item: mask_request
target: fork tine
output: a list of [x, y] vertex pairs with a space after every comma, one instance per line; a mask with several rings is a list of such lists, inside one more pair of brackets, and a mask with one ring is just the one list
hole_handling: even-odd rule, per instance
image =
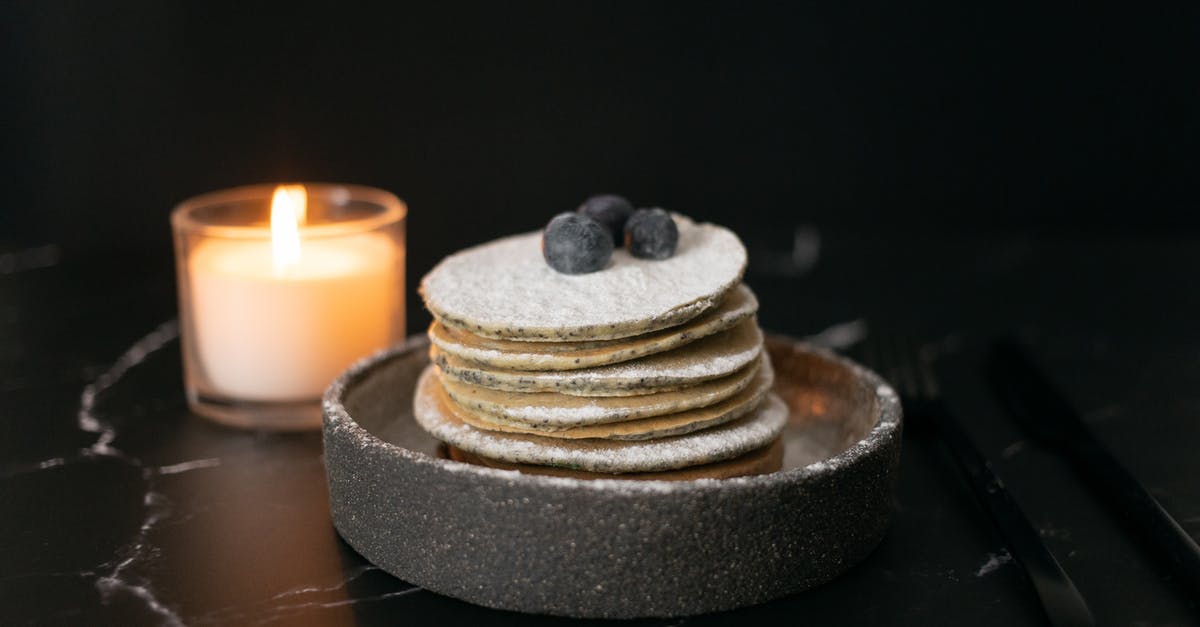
[[866, 364], [885, 379], [891, 379], [886, 370], [888, 365], [883, 363], [881, 353], [879, 336], [875, 326], [871, 326], [863, 346], [863, 357]]
[[921, 380], [922, 392], [925, 396], [931, 398], [938, 397], [940, 394], [939, 384], [934, 371], [933, 365], [934, 355], [932, 350], [921, 349], [915, 356], [917, 358], [918, 372]]
[[913, 359], [907, 338], [898, 334], [893, 337], [891, 344], [896, 371], [895, 382], [901, 389], [903, 394], [909, 396], [919, 395], [920, 387], [918, 383], [916, 370], [913, 366]]
[[880, 376], [893, 385], [897, 385], [899, 363], [896, 359], [891, 342], [891, 336], [880, 327], [877, 332], [872, 334], [869, 339], [867, 360], [871, 367], [875, 369]]
[[927, 351], [921, 351], [916, 348], [910, 336], [900, 333], [890, 333], [873, 325], [874, 332], [870, 333], [863, 345], [863, 356], [865, 363], [896, 388], [901, 395], [912, 399], [933, 398], [937, 397], [938, 385], [932, 369], [931, 358]]

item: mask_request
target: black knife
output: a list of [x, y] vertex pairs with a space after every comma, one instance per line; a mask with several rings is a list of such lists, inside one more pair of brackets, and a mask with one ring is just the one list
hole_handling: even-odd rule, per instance
[[1140, 535], [1158, 552], [1190, 594], [1200, 595], [1200, 546], [1095, 436], [1066, 399], [1039, 369], [1021, 346], [1013, 340], [1002, 340], [992, 346], [987, 365], [989, 379], [1001, 403], [1030, 436], [1061, 452], [1098, 496], [1108, 502], [1130, 528]]

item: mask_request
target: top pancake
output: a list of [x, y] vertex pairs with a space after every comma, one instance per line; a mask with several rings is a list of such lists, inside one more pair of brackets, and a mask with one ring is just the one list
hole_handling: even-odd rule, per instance
[[440, 323], [489, 338], [541, 342], [612, 340], [653, 332], [683, 323], [717, 306], [727, 292], [740, 282], [747, 260], [746, 250], [736, 235], [721, 226], [695, 223], [685, 217], [673, 215], [679, 230], [679, 243], [674, 256], [664, 260], [637, 259], [624, 250], [615, 250], [610, 264], [600, 271], [579, 275], [562, 274], [549, 267], [541, 254], [541, 231], [504, 238], [456, 253], [441, 261], [421, 282], [421, 292], [426, 305]]

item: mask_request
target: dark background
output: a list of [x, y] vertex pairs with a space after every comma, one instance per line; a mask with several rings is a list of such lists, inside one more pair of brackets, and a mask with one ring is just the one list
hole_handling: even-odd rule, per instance
[[[1200, 6], [1014, 7], [1007, 3], [898, 3], [894, 6], [596, 3], [387, 5], [372, 10], [302, 3], [0, 2], [0, 620], [3, 624], [158, 624], [154, 599], [192, 625], [206, 616], [275, 620], [279, 594], [297, 611], [284, 620], [334, 625], [341, 608], [365, 624], [394, 624], [398, 616], [529, 625], [530, 617], [486, 611], [431, 594], [388, 597], [410, 585], [377, 571], [356, 579], [363, 563], [331, 529], [319, 439], [226, 431], [189, 413], [182, 395], [177, 341], [144, 355], [145, 334], [176, 314], [168, 212], [189, 195], [254, 182], [322, 180], [383, 186], [409, 201], [409, 332], [424, 329], [414, 283], [437, 259], [463, 246], [537, 226], [594, 192], [610, 191], [731, 226], [747, 241], [763, 328], [802, 337], [842, 321], [866, 322], [870, 335], [914, 334], [935, 350], [950, 404], [1105, 624], [1188, 624], [1200, 616], [1196, 601], [1053, 451], [1032, 443], [1001, 410], [981, 373], [987, 345], [995, 336], [1015, 334], [1028, 344], [1099, 435], [1195, 537], [1200, 537], [1199, 442], [1200, 277]], [[908, 429], [890, 536], [868, 562], [823, 589], [736, 614], [695, 619], [694, 624], [790, 622], [1033, 625], [1041, 610], [1016, 564], [979, 574], [1004, 547], [937, 441]], [[101, 381], [111, 388], [94, 398], [96, 415], [111, 426], [116, 454], [90, 455], [103, 435], [80, 429], [82, 398]], [[115, 572], [154, 595], [104, 594], [102, 581]], [[221, 466], [154, 478], [157, 469], [213, 458]]]
[[393, 191], [410, 202], [413, 273], [457, 247], [506, 232], [532, 228], [596, 191], [612, 191], [745, 230], [797, 223], [885, 232], [897, 229], [1155, 231], [1200, 228], [1197, 210], [1200, 124], [1200, 10], [1157, 6], [1017, 8], [1004, 3], [898, 3], [894, 6], [743, 6], [739, 3], [465, 3], [396, 4], [373, 10], [299, 3], [141, 2], [6, 2], [2, 5], [4, 202], [0, 208], [0, 245], [58, 244], [65, 252], [134, 247], [169, 254], [168, 211], [180, 200], [203, 191], [260, 181], [323, 180], [376, 185]]

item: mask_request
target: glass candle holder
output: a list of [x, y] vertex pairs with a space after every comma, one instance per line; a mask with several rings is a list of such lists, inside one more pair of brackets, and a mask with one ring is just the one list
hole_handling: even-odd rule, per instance
[[394, 195], [379, 189], [338, 184], [267, 185], [234, 188], [190, 198], [174, 209], [171, 218], [174, 233], [185, 388], [189, 405], [196, 413], [228, 425], [254, 429], [295, 430], [318, 428], [321, 422], [321, 397], [326, 386], [353, 361], [404, 338], [405, 204]]

